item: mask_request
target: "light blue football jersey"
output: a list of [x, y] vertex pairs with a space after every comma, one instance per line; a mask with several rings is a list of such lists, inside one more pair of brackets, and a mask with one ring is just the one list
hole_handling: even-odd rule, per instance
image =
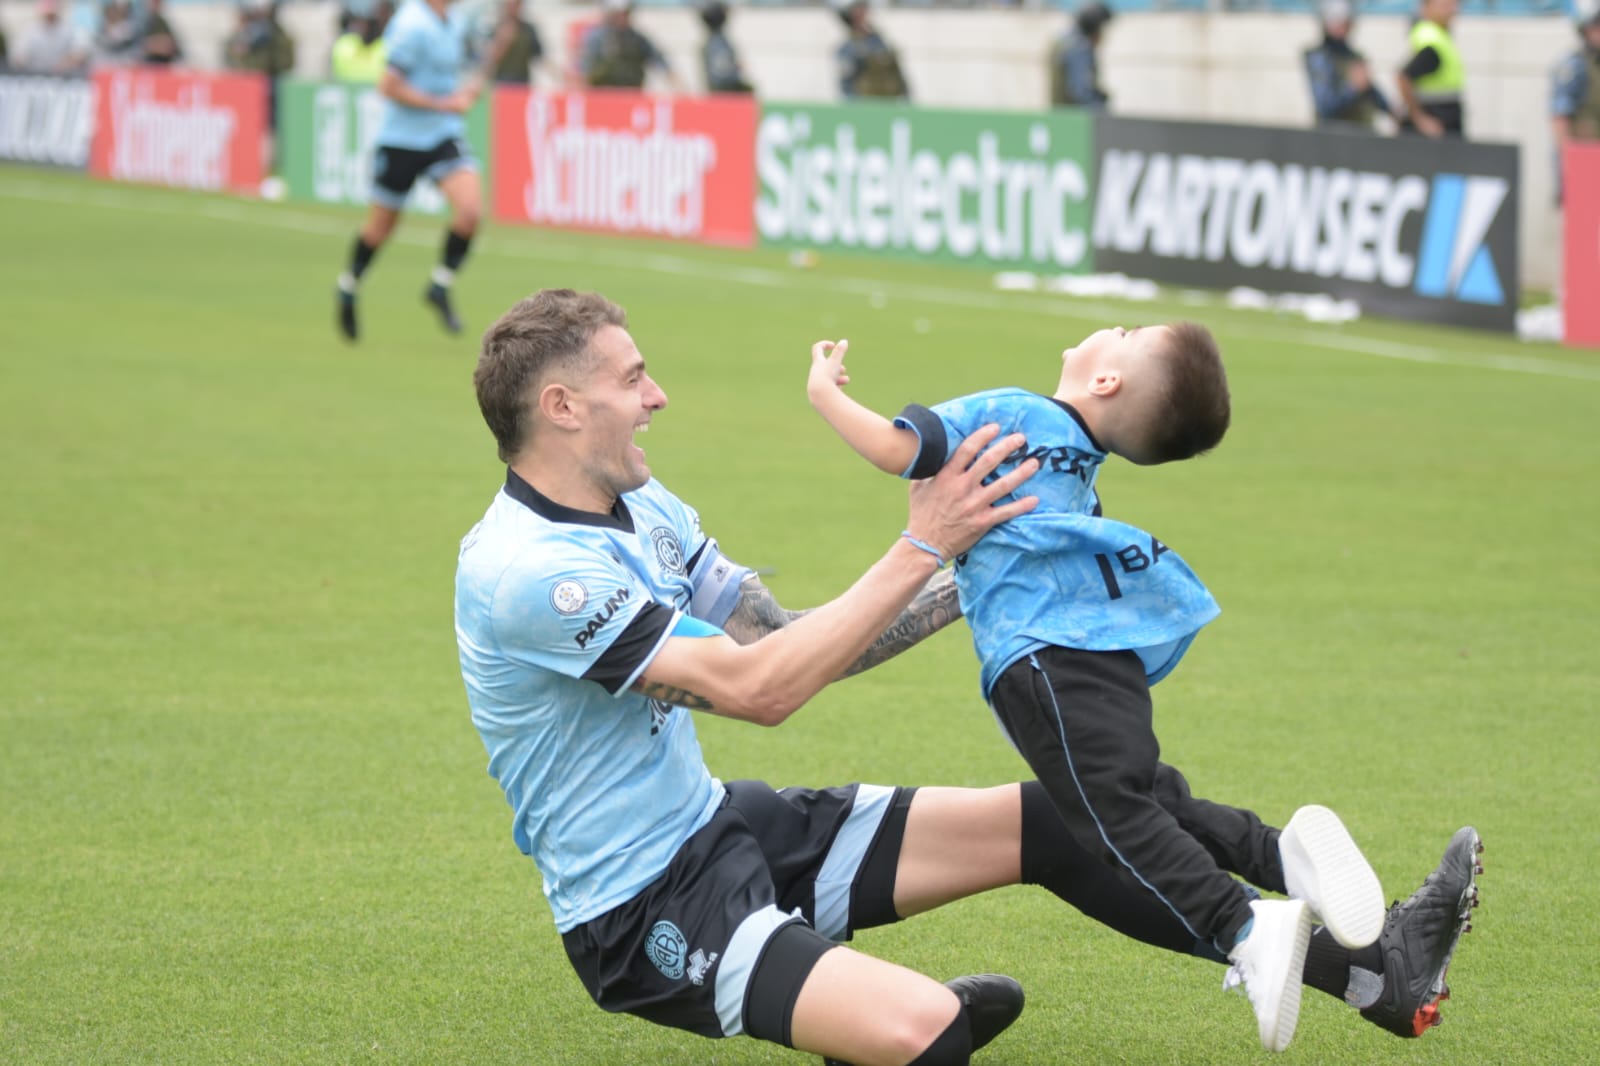
[[[395, 69], [415, 89], [434, 96], [446, 96], [460, 88], [460, 76], [467, 60], [465, 20], [454, 9], [443, 19], [421, 0], [405, 0], [386, 28], [384, 36], [388, 66]], [[427, 151], [450, 139], [465, 137], [465, 118], [460, 114], [405, 106], [385, 97], [376, 140], [377, 145]]]
[[981, 683], [985, 698], [1004, 669], [1028, 653], [1046, 646], [1093, 650], [1134, 650], [1141, 655], [1151, 684], [1163, 678], [1177, 663], [1200, 628], [1221, 612], [1212, 595], [1176, 553], [1147, 532], [1102, 516], [1094, 480], [1107, 455], [1072, 406], [1022, 389], [1002, 388], [959, 398], [931, 408], [911, 404], [894, 421], [918, 435], [921, 449], [903, 476], [921, 479], [937, 472], [966, 437], [989, 422], [1025, 435], [1028, 447], [1006, 458], [995, 474], [1001, 477], [1030, 456], [1040, 460], [1040, 469], [1015, 495], [1038, 495], [1037, 509], [992, 529], [956, 563], [955, 580], [982, 666]]
[[736, 604], [745, 569], [725, 558], [701, 530], [696, 512], [655, 481], [624, 495], [609, 516], [576, 511], [550, 501], [509, 471], [506, 485], [461, 544], [456, 583], [455, 620], [460, 660], [472, 717], [489, 755], [488, 772], [498, 779], [514, 812], [513, 839], [537, 863], [558, 930], [564, 932], [630, 899], [659, 876], [688, 837], [708, 821], [724, 799], [724, 788], [705, 766], [690, 713], [628, 689], [685, 616], [720, 626]]

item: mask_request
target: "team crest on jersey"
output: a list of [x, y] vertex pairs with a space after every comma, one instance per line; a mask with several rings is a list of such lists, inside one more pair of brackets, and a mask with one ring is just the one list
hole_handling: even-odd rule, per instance
[[678, 980], [684, 976], [688, 947], [686, 939], [671, 921], [662, 920], [657, 922], [652, 928], [645, 944], [645, 951], [650, 961], [669, 979]]
[[652, 531], [651, 536], [655, 549], [657, 561], [665, 572], [671, 574], [681, 574], [685, 571], [681, 547], [674, 531], [666, 527], [658, 527]]
[[588, 601], [588, 591], [584, 585], [576, 580], [566, 579], [556, 583], [551, 592], [551, 602], [553, 607], [559, 614], [566, 615], [576, 614], [584, 608]]

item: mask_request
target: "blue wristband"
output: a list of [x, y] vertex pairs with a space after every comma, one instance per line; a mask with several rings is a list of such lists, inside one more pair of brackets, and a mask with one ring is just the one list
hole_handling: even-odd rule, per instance
[[919, 539], [911, 534], [909, 530], [902, 530], [901, 537], [909, 542], [912, 546], [933, 556], [941, 569], [947, 561], [941, 552], [931, 544]]

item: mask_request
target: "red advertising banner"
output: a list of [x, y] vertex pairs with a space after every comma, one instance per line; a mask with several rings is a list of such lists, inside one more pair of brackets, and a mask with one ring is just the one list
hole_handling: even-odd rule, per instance
[[113, 180], [256, 194], [264, 177], [263, 136], [266, 128], [267, 84], [263, 76], [252, 73], [209, 74], [167, 71], [157, 68], [102, 68], [93, 73], [97, 97], [97, 118], [88, 167], [93, 175]]
[[497, 87], [491, 101], [493, 214], [500, 220], [586, 230], [661, 237], [740, 247], [753, 245], [754, 151], [757, 105], [749, 97], [705, 98], [658, 97], [629, 91], [549, 92]]
[[1562, 155], [1564, 202], [1564, 339], [1569, 345], [1600, 348], [1600, 143], [1568, 141]]

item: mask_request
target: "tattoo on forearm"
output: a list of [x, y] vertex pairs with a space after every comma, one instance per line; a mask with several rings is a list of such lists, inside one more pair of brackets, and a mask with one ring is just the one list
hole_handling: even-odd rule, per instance
[[695, 710], [714, 710], [713, 703], [707, 698], [684, 689], [640, 679], [630, 687], [636, 692], [669, 705]]
[[877, 665], [897, 655], [960, 618], [961, 610], [952, 572], [945, 570], [935, 575], [900, 616], [840, 676], [849, 677]]
[[804, 615], [807, 611], [788, 611], [781, 607], [757, 575], [751, 573], [742, 580], [740, 600], [722, 628], [735, 642], [744, 645], [750, 644], [786, 626]]

